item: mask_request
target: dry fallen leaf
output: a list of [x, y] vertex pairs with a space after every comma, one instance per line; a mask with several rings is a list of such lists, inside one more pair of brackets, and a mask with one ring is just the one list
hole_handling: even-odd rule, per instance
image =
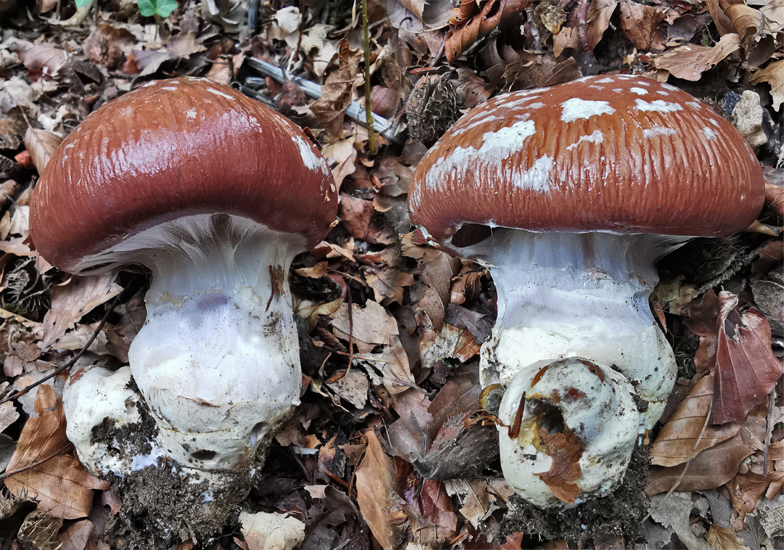
[[101, 23], [84, 42], [83, 51], [90, 59], [99, 63], [105, 67], [113, 69], [117, 68], [123, 60], [126, 51], [130, 54], [130, 46], [135, 43], [135, 38], [128, 30], [120, 28], [116, 28], [107, 23]]
[[661, 33], [662, 29], [661, 24], [665, 17], [661, 7], [653, 5], [650, 6], [627, 0], [622, 0], [620, 4], [621, 14], [621, 25], [625, 34], [635, 45], [640, 50], [662, 51], [664, 48]]
[[260, 512], [253, 514], [242, 511], [239, 517], [244, 538], [249, 550], [292, 550], [304, 541], [305, 535], [305, 524], [297, 518], [281, 514]]
[[770, 326], [762, 313], [755, 309], [750, 309], [741, 314], [737, 308], [739, 298], [735, 295], [725, 291], [719, 294], [720, 313], [716, 360], [716, 369], [714, 373], [714, 403], [711, 421], [714, 425], [743, 419], [755, 405], [768, 402], [768, 395], [784, 370], [781, 364], [772, 353]]
[[768, 82], [771, 87], [771, 93], [773, 100], [773, 108], [778, 111], [784, 99], [784, 60], [771, 63], [763, 69], [753, 74], [751, 81], [754, 84], [758, 84], [761, 82]]
[[63, 140], [63, 138], [49, 132], [28, 127], [24, 137], [25, 146], [39, 174], [42, 174], [45, 167], [48, 162], [53, 156], [55, 151]]
[[475, 0], [462, 0], [461, 5], [457, 10], [457, 15], [450, 20], [451, 29], [446, 39], [445, 52], [448, 61], [453, 62], [463, 51], [498, 27], [503, 20], [512, 17], [530, 4], [532, 0], [487, 0], [485, 4], [480, 7], [480, 3]]
[[680, 404], [659, 433], [650, 450], [651, 464], [670, 467], [686, 462], [693, 455], [695, 456], [705, 449], [712, 447], [736, 435], [742, 426], [738, 423], [730, 423], [717, 427], [705, 426], [705, 421], [710, 409], [713, 398], [713, 376], [709, 375], [700, 379], [687, 396]]
[[741, 45], [739, 34], [725, 34], [713, 48], [690, 44], [676, 48], [654, 59], [654, 66], [658, 69], [667, 71], [675, 77], [691, 81], [699, 81], [703, 72], [713, 67], [732, 53], [740, 49]]
[[91, 541], [91, 536], [95, 528], [94, 524], [88, 520], [83, 520], [73, 524], [64, 532], [59, 535], [56, 542], [61, 545], [57, 550], [85, 550]]
[[359, 71], [359, 63], [363, 56], [362, 49], [352, 50], [347, 40], [342, 40], [339, 44], [339, 68], [328, 76], [322, 88], [322, 97], [312, 104], [310, 108], [313, 113], [319, 120], [329, 134], [338, 138], [342, 136], [345, 112], [352, 100], [352, 93], [355, 79]]
[[573, 503], [580, 491], [579, 486], [572, 482], [581, 478], [582, 474], [579, 462], [583, 452], [582, 444], [576, 435], [567, 428], [562, 433], [549, 434], [547, 430], [543, 428], [537, 432], [545, 447], [545, 453], [553, 459], [548, 472], [535, 474], [547, 485], [549, 490], [559, 499], [568, 503]]
[[114, 282], [117, 274], [109, 273], [104, 275], [80, 277], [74, 275], [65, 284], [53, 286], [51, 294], [51, 309], [47, 312], [43, 322], [44, 330], [42, 349], [46, 350], [56, 345], [69, 328], [84, 315], [122, 292], [122, 287]]
[[36, 396], [35, 409], [39, 416], [27, 420], [19, 439], [16, 450], [7, 468], [8, 473], [14, 472], [5, 481], [6, 488], [14, 495], [36, 500], [40, 510], [50, 516], [65, 519], [75, 519], [86, 517], [92, 508], [93, 489], [108, 489], [110, 484], [94, 477], [73, 456], [62, 454], [71, 447], [65, 436], [65, 419], [61, 401], [55, 397], [54, 390], [46, 385], [41, 385]]
[[713, 550], [749, 550], [743, 543], [742, 539], [736, 535], [733, 529], [729, 527], [723, 527], [713, 524], [705, 536], [706, 540]]
[[365, 457], [356, 472], [357, 501], [361, 512], [375, 538], [385, 550], [395, 550], [402, 540], [402, 535], [398, 527], [392, 520], [392, 516], [402, 513], [400, 509], [400, 499], [394, 491], [395, 468], [394, 461], [385, 454], [375, 433], [371, 430], [365, 432], [368, 444]]

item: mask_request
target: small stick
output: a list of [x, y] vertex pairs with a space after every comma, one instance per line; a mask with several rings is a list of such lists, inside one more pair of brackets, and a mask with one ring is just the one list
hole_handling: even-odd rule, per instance
[[362, 0], [362, 20], [364, 36], [364, 50], [365, 64], [364, 68], [365, 84], [365, 107], [366, 121], [365, 125], [368, 132], [368, 144], [370, 154], [375, 154], [376, 150], [374, 127], [374, 121], [371, 102], [370, 65], [370, 45], [368, 21], [367, 0]]

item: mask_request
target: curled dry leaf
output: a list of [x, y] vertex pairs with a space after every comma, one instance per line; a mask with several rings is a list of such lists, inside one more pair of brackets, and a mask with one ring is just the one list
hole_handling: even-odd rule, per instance
[[84, 315], [117, 295], [122, 291], [122, 287], [114, 282], [116, 274], [108, 273], [103, 275], [82, 277], [73, 276], [66, 283], [54, 286], [51, 293], [52, 308], [47, 312], [43, 322], [44, 330], [42, 349], [46, 350], [55, 345], [71, 326]]
[[755, 73], [752, 77], [752, 84], [758, 84], [761, 82], [766, 82], [770, 84], [771, 88], [771, 93], [773, 100], [773, 108], [778, 111], [784, 99], [784, 60], [771, 63], [763, 69]]
[[383, 449], [375, 433], [371, 430], [364, 433], [368, 441], [365, 457], [356, 472], [357, 501], [361, 512], [375, 538], [385, 550], [392, 550], [398, 547], [403, 538], [399, 528], [393, 520], [393, 516], [399, 516], [403, 513], [400, 506], [402, 499], [394, 492], [395, 468], [394, 461], [384, 453]]
[[581, 478], [582, 474], [579, 462], [583, 452], [583, 445], [575, 434], [567, 428], [561, 433], [550, 434], [546, 429], [541, 428], [538, 433], [539, 437], [544, 445], [546, 454], [551, 457], [552, 461], [548, 472], [535, 474], [547, 485], [549, 490], [559, 499], [572, 504], [580, 492], [579, 486], [573, 482]]
[[664, 47], [662, 40], [662, 29], [661, 24], [666, 17], [660, 6], [650, 6], [628, 0], [622, 0], [620, 4], [621, 14], [621, 25], [626, 37], [630, 39], [639, 50], [663, 51]]
[[716, 369], [714, 375], [714, 403], [711, 421], [714, 425], [743, 419], [755, 405], [767, 402], [768, 395], [784, 370], [771, 351], [771, 334], [768, 322], [762, 313], [755, 309], [750, 309], [741, 314], [737, 309], [738, 297], [726, 291], [719, 294], [719, 302], [721, 309], [719, 320], [719, 332], [717, 344]]
[[[688, 463], [672, 467], [651, 466], [645, 491], [650, 495], [669, 491], [675, 486], [677, 491], [691, 491], [715, 489], [733, 479], [737, 474], [740, 463], [755, 451], [754, 446], [765, 437], [767, 407], [761, 406], [753, 410], [748, 416], [737, 434], [729, 439], [704, 450]], [[688, 468], [682, 477], [684, 467]]]
[[717, 427], [705, 426], [705, 421], [710, 409], [713, 396], [713, 378], [712, 374], [702, 378], [692, 389], [688, 396], [682, 401], [659, 434], [650, 449], [651, 462], [655, 465], [671, 467], [685, 462], [702, 451], [718, 444], [736, 435], [742, 426], [738, 423], [730, 423]]
[[764, 494], [768, 500], [772, 500], [781, 490], [784, 485], [784, 441], [779, 441], [768, 446], [768, 469], [766, 475], [762, 467], [764, 463], [764, 454], [760, 451], [754, 457], [759, 459], [749, 470], [737, 476], [727, 487], [734, 509], [741, 518], [755, 510], [758, 501]]
[[49, 132], [28, 127], [24, 140], [25, 146], [39, 174], [43, 173], [44, 168], [53, 155], [55, 151], [63, 140], [63, 138]]
[[445, 47], [445, 54], [449, 62], [454, 61], [464, 51], [473, 44], [499, 26], [503, 20], [512, 16], [530, 4], [532, 0], [488, 0], [481, 8], [481, 12], [477, 10], [479, 3], [475, 0], [463, 0], [456, 16], [450, 22], [452, 27], [446, 38]]
[[275, 513], [260, 512], [253, 514], [242, 511], [239, 517], [244, 538], [249, 550], [292, 550], [304, 541], [305, 535], [305, 524], [297, 518]]
[[54, 390], [46, 385], [41, 385], [36, 396], [35, 409], [39, 416], [28, 419], [23, 429], [15, 452], [6, 470], [11, 474], [4, 482], [11, 493], [20, 498], [24, 495], [37, 501], [40, 510], [50, 516], [65, 519], [76, 519], [88, 516], [91, 508], [94, 489], [109, 489], [109, 483], [92, 477], [74, 456], [62, 454], [70, 447], [65, 434], [65, 419], [61, 401], [55, 397]]
[[322, 88], [322, 97], [310, 106], [311, 110], [321, 123], [329, 134], [336, 137], [341, 137], [343, 133], [343, 125], [345, 113], [352, 100], [352, 95], [355, 79], [359, 71], [359, 63], [364, 55], [360, 49], [352, 50], [347, 40], [342, 40], [339, 44], [338, 56], [339, 68], [328, 76]]
[[725, 34], [714, 47], [706, 47], [693, 44], [682, 46], [654, 59], [654, 65], [657, 69], [666, 70], [675, 77], [691, 81], [699, 81], [703, 72], [713, 67], [733, 52], [739, 50], [741, 46], [740, 37], [736, 34]]

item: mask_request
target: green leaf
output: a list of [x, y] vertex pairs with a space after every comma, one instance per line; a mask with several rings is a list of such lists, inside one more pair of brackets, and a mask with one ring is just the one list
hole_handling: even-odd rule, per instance
[[168, 17], [178, 6], [176, 0], [137, 0], [137, 4], [140, 14], [145, 17], [157, 15], [163, 18]]
[[79, 9], [92, 2], [92, 0], [75, 0], [76, 5], [77, 9]]

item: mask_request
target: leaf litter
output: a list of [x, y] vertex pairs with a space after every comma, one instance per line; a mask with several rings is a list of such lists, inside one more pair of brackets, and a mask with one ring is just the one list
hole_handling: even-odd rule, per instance
[[[134, 2], [41, 2], [0, 3], [0, 143], [2, 311], [0, 343], [4, 364], [0, 401], [27, 387], [28, 396], [0, 404], [0, 463], [10, 504], [0, 506], [0, 520], [15, 526], [0, 532], [0, 543], [78, 549], [115, 547], [124, 539], [120, 516], [133, 505], [84, 470], [64, 434], [59, 378], [34, 385], [80, 351], [116, 295], [122, 301], [79, 364], [122, 365], [145, 314], [141, 296], [149, 281], [144, 274], [70, 278], [45, 263], [29, 240], [28, 203], [32, 186], [61, 140], [94, 109], [149, 80], [183, 74], [204, 75], [239, 88], [281, 110], [318, 140], [341, 191], [339, 221], [325, 241], [296, 260], [291, 281], [300, 328], [304, 378], [302, 404], [280, 433], [250, 498], [257, 522], [238, 516], [206, 548], [400, 548], [530, 548], [546, 537], [557, 548], [565, 537], [584, 545], [633, 545], [642, 532], [693, 548], [778, 547], [782, 535], [766, 532], [755, 517], [772, 517], [783, 477], [784, 389], [781, 376], [784, 347], [781, 238], [748, 233], [714, 246], [702, 240], [687, 244], [688, 259], [661, 263], [660, 316], [677, 351], [681, 380], [668, 408], [667, 422], [650, 432], [650, 476], [642, 449], [627, 478], [638, 500], [613, 499], [547, 518], [521, 505], [501, 477], [492, 415], [479, 406], [478, 353], [495, 320], [494, 286], [484, 268], [431, 246], [410, 226], [405, 203], [409, 180], [422, 155], [463, 111], [498, 93], [565, 82], [596, 72], [631, 72], [683, 87], [738, 124], [750, 122], [747, 138], [766, 169], [768, 206], [758, 220], [774, 229], [783, 226], [781, 104], [784, 99], [784, 3], [577, 0], [369, 1], [370, 59], [363, 52], [358, 4], [311, 2], [166, 2], [170, 15], [143, 17]], [[568, 501], [578, 448], [564, 435], [545, 442], [554, 463], [542, 477]], [[369, 151], [368, 131], [346, 112], [355, 104], [362, 108], [365, 61], [371, 77], [371, 104], [387, 132], [377, 153]], [[612, 514], [635, 518], [641, 531], [602, 532]], [[247, 59], [260, 59], [283, 70], [283, 81], [259, 75]], [[754, 105], [757, 118], [740, 120], [733, 93]], [[302, 86], [304, 80], [321, 90], [315, 102]], [[699, 492], [718, 495], [709, 507]], [[94, 505], [96, 491], [111, 509]], [[195, 546], [186, 536], [176, 548]], [[643, 486], [655, 501], [640, 497]], [[578, 527], [591, 522], [590, 535]]]

